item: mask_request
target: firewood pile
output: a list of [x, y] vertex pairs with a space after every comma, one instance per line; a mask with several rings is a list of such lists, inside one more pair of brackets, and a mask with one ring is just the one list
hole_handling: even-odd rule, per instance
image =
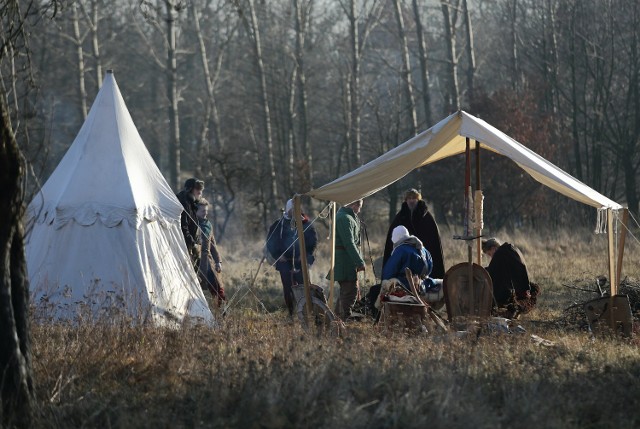
[[[584, 304], [589, 301], [602, 296], [608, 296], [609, 287], [607, 278], [600, 276], [595, 279], [580, 279], [575, 281], [571, 284], [562, 285], [577, 292], [573, 304], [564, 309], [556, 323], [565, 329], [588, 330], [588, 324], [584, 308]], [[628, 295], [632, 314], [635, 320], [640, 321], [640, 281], [627, 277], [621, 281], [618, 291], [619, 295]]]

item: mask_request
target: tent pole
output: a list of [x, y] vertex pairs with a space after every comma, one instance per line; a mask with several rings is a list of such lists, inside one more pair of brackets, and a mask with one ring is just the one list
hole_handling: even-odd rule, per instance
[[301, 261], [301, 267], [303, 275], [305, 297], [307, 313], [307, 321], [311, 320], [311, 313], [312, 309], [311, 304], [310, 287], [310, 283], [307, 258], [305, 241], [303, 224], [302, 220], [301, 199], [300, 195], [296, 194], [294, 197], [294, 214], [296, 222]]
[[470, 140], [467, 136], [466, 140], [465, 159], [465, 219], [465, 229], [464, 233], [468, 251], [468, 283], [471, 302], [475, 302], [475, 294], [473, 280], [473, 252], [472, 248], [473, 244], [469, 239], [472, 234], [472, 226], [470, 220], [471, 190], [471, 167]]
[[613, 209], [609, 208], [607, 210], [607, 226], [608, 248], [610, 284], [609, 311], [609, 326], [612, 330], [615, 330], [614, 310], [614, 297], [617, 293], [617, 285], [615, 259], [615, 249], [613, 224]]
[[623, 210], [621, 223], [622, 227], [620, 238], [618, 245], [617, 258], [618, 256], [617, 263], [616, 278], [619, 284], [620, 281], [624, 251], [624, 249], [627, 231], [627, 226], [629, 215], [629, 211], [626, 207], [621, 210]]
[[329, 300], [329, 304], [330, 308], [333, 308], [333, 304], [335, 279], [334, 273], [335, 255], [335, 236], [336, 222], [335, 224], [336, 216], [336, 201], [332, 202], [331, 231], [331, 260], [330, 277]]
[[[476, 140], [475, 150], [476, 172], [476, 190], [475, 203], [476, 207], [478, 204], [482, 205], [482, 198], [478, 197], [482, 189], [481, 184], [480, 156], [481, 149], [480, 146], [480, 142]], [[482, 253], [481, 248], [481, 241], [480, 237], [482, 233], [482, 219], [479, 218], [481, 212], [474, 206], [476, 215], [475, 219], [477, 227], [476, 232], [477, 237], [476, 242], [477, 264], [482, 265], [481, 257]]]
[[607, 226], [608, 248], [609, 264], [610, 286], [610, 296], [612, 297], [617, 294], [618, 290], [617, 289], [618, 285], [616, 276], [615, 251], [614, 235], [613, 226], [613, 209], [609, 208], [607, 211]]

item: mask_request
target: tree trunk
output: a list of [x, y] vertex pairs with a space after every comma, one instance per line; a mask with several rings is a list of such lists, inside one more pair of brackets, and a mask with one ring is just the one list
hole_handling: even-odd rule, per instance
[[296, 92], [298, 77], [297, 78], [298, 69], [297, 67], [293, 67], [289, 81], [289, 98], [287, 106], [287, 126], [286, 146], [287, 162], [287, 195], [291, 195], [296, 189], [296, 160], [295, 137], [294, 123], [296, 103]]
[[87, 107], [87, 95], [85, 85], [85, 70], [83, 46], [83, 38], [80, 33], [78, 6], [76, 2], [72, 2], [72, 23], [74, 34], [74, 42], [76, 46], [76, 50], [78, 70], [78, 86], [80, 102], [80, 108], [83, 121], [86, 119], [88, 110]]
[[267, 153], [267, 158], [269, 169], [269, 180], [270, 192], [268, 205], [272, 212], [276, 210], [277, 205], [276, 201], [279, 200], [275, 164], [273, 150], [273, 143], [269, 101], [266, 74], [263, 58], [262, 47], [259, 26], [255, 7], [254, 0], [248, 0], [251, 23], [251, 30], [253, 35], [254, 53], [260, 81], [263, 115], [263, 122]]
[[512, 87], [516, 94], [519, 90], [520, 85], [519, 72], [518, 50], [517, 41], [517, 0], [511, 0], [510, 7], [510, 14], [509, 21], [511, 26], [510, 30], [511, 40], [511, 53], [512, 83]]
[[98, 90], [101, 85], [103, 77], [102, 74], [102, 69], [100, 51], [99, 36], [98, 32], [99, 24], [99, 12], [100, 0], [91, 0], [91, 10], [89, 14], [84, 1], [78, 1], [87, 21], [91, 33], [91, 37], [93, 56], [95, 64], [95, 72], [97, 88]]
[[178, 90], [177, 86], [178, 82], [176, 50], [176, 24], [177, 12], [174, 5], [173, 0], [165, 0], [167, 33], [167, 96], [169, 100], [168, 116], [169, 122], [169, 159], [170, 183], [176, 190], [181, 187], [179, 182], [181, 169], [181, 159], [180, 136], [179, 121], [178, 98]]
[[474, 83], [476, 66], [475, 62], [474, 39], [470, 14], [467, 0], [463, 0], [463, 11], [465, 20], [466, 40], [467, 73], [466, 74], [467, 82], [468, 106], [474, 106], [475, 87]]
[[456, 36], [455, 25], [457, 18], [457, 2], [454, 6], [453, 17], [450, 11], [451, 5], [445, 1], [441, 1], [441, 7], [444, 20], [445, 40], [447, 52], [447, 76], [449, 87], [447, 105], [447, 114], [452, 112], [460, 110], [460, 105], [459, 88], [457, 72]]
[[413, 91], [412, 75], [410, 59], [402, 9], [401, 4], [401, 0], [394, 0], [395, 12], [399, 36], [401, 43], [403, 65], [402, 70], [402, 77], [405, 91], [407, 107], [410, 119], [410, 133], [411, 137], [417, 135], [417, 116]]
[[356, 0], [350, 0], [349, 18], [350, 24], [349, 28], [350, 34], [351, 53], [352, 59], [350, 77], [350, 87], [349, 91], [350, 97], [350, 143], [352, 152], [351, 155], [351, 168], [360, 166], [361, 162], [361, 156], [360, 125], [361, 121], [359, 103], [360, 105], [359, 95], [360, 77], [360, 56], [359, 27]]
[[[207, 97], [205, 101], [205, 108], [200, 135], [198, 154], [197, 170], [204, 179], [208, 173], [205, 170], [213, 149], [213, 144], [217, 144], [217, 149], [221, 150], [223, 146], [220, 136], [220, 123], [215, 96], [215, 80], [217, 80], [217, 73], [213, 75], [210, 69], [208, 56], [206, 46], [200, 25], [200, 18], [197, 7], [197, 2], [192, 2], [191, 7], [194, 29], [198, 42], [198, 46], [203, 70], [203, 74]], [[217, 63], [216, 71], [220, 70], [222, 59], [222, 53], [217, 58], [216, 65]], [[211, 139], [209, 136], [211, 130]], [[210, 130], [210, 122], [212, 126]]]
[[573, 143], [573, 150], [575, 174], [577, 179], [583, 181], [583, 170], [581, 158], [580, 139], [578, 120], [578, 114], [579, 110], [578, 101], [577, 57], [577, 52], [576, 41], [578, 37], [576, 26], [575, 8], [574, 7], [571, 19], [571, 33], [570, 46], [569, 65], [571, 81], [571, 123]]
[[417, 40], [418, 44], [419, 60], [421, 70], [422, 90], [422, 99], [424, 107], [424, 115], [427, 128], [434, 124], [431, 113], [431, 101], [429, 83], [429, 75], [427, 61], [428, 56], [427, 53], [426, 44], [422, 22], [417, 0], [412, 0], [413, 9], [416, 26]]
[[24, 191], [23, 187], [24, 162], [13, 133], [6, 106], [3, 97], [0, 105], [2, 112], [0, 152], [0, 188], [4, 190], [0, 194], [0, 231], [0, 355], [0, 396], [2, 403], [2, 427], [31, 427], [33, 393], [29, 332], [28, 305], [28, 284], [23, 237], [24, 233], [22, 222], [24, 214]]
[[295, 54], [297, 74], [297, 101], [298, 129], [298, 138], [302, 147], [302, 152], [305, 159], [304, 173], [304, 178], [307, 183], [304, 187], [310, 189], [313, 185], [313, 156], [308, 137], [307, 100], [306, 77], [304, 66], [304, 44], [307, 27], [309, 12], [313, 5], [313, 0], [309, 1], [308, 11], [303, 11], [299, 0], [294, 0], [296, 40]]

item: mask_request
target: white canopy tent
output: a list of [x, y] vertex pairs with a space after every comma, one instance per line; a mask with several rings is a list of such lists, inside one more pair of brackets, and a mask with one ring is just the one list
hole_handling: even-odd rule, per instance
[[140, 321], [149, 321], [161, 325], [171, 325], [192, 317], [212, 325], [214, 321], [189, 259], [180, 227], [181, 205], [149, 154], [131, 118], [112, 73], [109, 71], [86, 119], [76, 138], [57, 167], [28, 208], [27, 263], [33, 301], [41, 315], [56, 319], [93, 318], [121, 315]]
[[[400, 179], [413, 170], [450, 156], [466, 153], [467, 139], [472, 139], [482, 148], [508, 157], [537, 181], [550, 188], [568, 197], [608, 213], [609, 255], [609, 262], [612, 290], [613, 295], [617, 290], [613, 237], [613, 222], [614, 212], [622, 209], [622, 206], [581, 182], [528, 148], [486, 122], [463, 111], [458, 111], [432, 127], [366, 164], [325, 185], [305, 193], [313, 198], [346, 204], [373, 194]], [[619, 249], [618, 274], [623, 250]]]

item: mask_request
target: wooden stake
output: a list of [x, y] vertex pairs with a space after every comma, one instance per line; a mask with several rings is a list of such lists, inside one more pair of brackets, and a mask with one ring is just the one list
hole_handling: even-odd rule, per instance
[[334, 264], [335, 266], [335, 243], [336, 239], [335, 235], [336, 231], [336, 208], [337, 204], [334, 202], [332, 202], [331, 232], [331, 262], [330, 277], [329, 300], [329, 307], [332, 308], [334, 304], [333, 297], [335, 281]]
[[618, 283], [620, 282], [624, 250], [625, 243], [627, 231], [627, 227], [629, 215], [629, 211], [627, 207], [623, 208], [621, 226], [622, 224], [622, 228], [620, 236], [620, 240], [618, 244], [618, 249], [617, 256], [618, 258], [617, 263], [616, 278]]
[[310, 291], [310, 283], [306, 250], [303, 224], [302, 220], [302, 216], [300, 195], [296, 194], [294, 197], [294, 213], [298, 235], [298, 239], [301, 261], [301, 267], [303, 275], [305, 297], [307, 313], [307, 321], [310, 322], [312, 309]]
[[[480, 157], [481, 148], [480, 146], [480, 142], [476, 140], [475, 150], [476, 170], [476, 191], [481, 191], [481, 180]], [[482, 254], [481, 247], [481, 241], [480, 237], [482, 233], [482, 229], [479, 227], [475, 230], [477, 238], [476, 241], [477, 264], [482, 266], [482, 262], [481, 258]], [[475, 204], [481, 204], [482, 200], [478, 201], [477, 195], [475, 199]], [[476, 219], [476, 223], [480, 226], [480, 219]], [[474, 208], [477, 215], [478, 211], [474, 205]]]
[[465, 220], [465, 239], [468, 249], [468, 288], [472, 302], [475, 302], [475, 294], [473, 280], [473, 266], [472, 243], [468, 238], [472, 233], [473, 229], [470, 223], [470, 206], [471, 202], [470, 199], [471, 185], [470, 181], [471, 169], [470, 139], [466, 137], [465, 162]]

